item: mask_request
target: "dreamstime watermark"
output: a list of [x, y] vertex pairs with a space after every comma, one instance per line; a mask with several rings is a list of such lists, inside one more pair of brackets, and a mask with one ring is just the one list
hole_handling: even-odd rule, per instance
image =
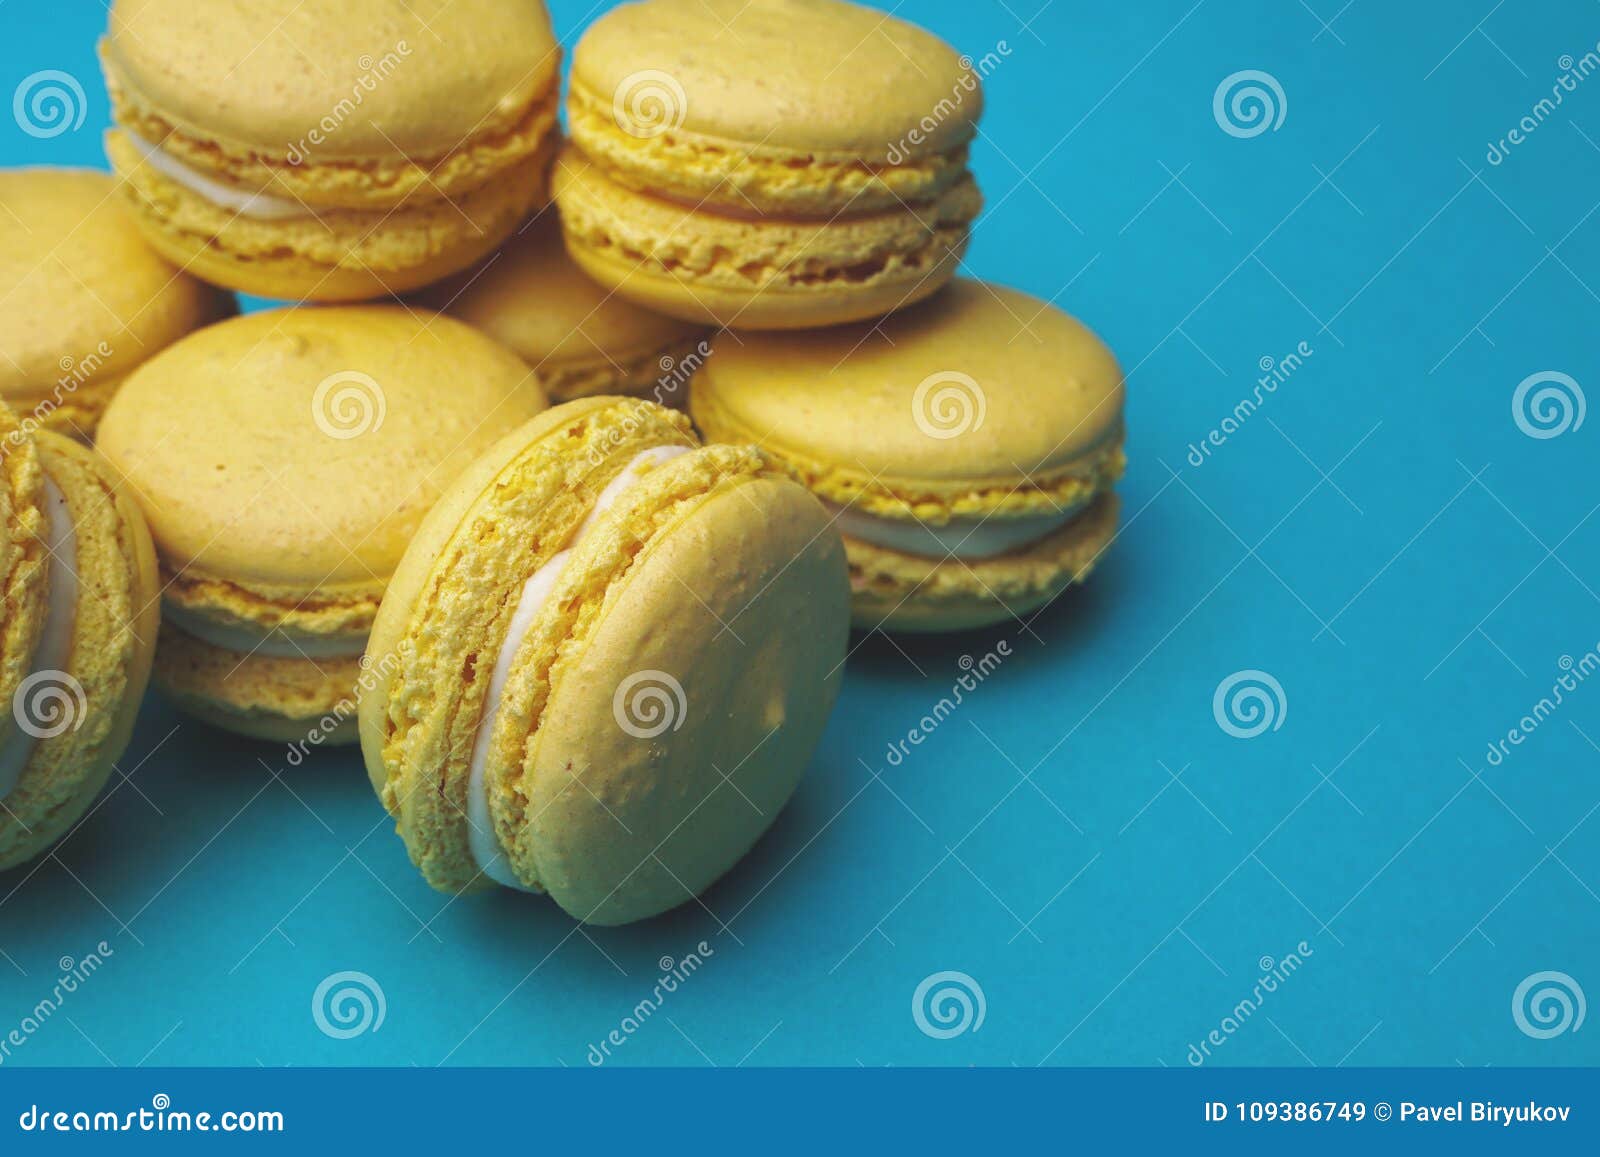
[[901, 165], [914, 154], [915, 150], [933, 137], [942, 125], [963, 108], [968, 100], [980, 92], [982, 84], [1012, 53], [1012, 48], [1005, 39], [997, 41], [995, 48], [976, 59], [969, 55], [961, 56], [959, 62], [962, 71], [947, 97], [943, 97], [902, 139], [888, 145], [884, 159], [891, 165]]
[[1218, 684], [1213, 697], [1213, 715], [1219, 727], [1228, 735], [1241, 739], [1254, 739], [1269, 730], [1276, 731], [1282, 727], [1287, 715], [1287, 698], [1281, 683], [1269, 673], [1256, 669], [1244, 669], [1229, 675]]
[[1600, 669], [1600, 642], [1575, 661], [1570, 655], [1562, 655], [1557, 664], [1560, 671], [1551, 687], [1549, 694], [1540, 698], [1502, 737], [1489, 742], [1486, 754], [1487, 763], [1491, 766], [1499, 767], [1510, 757], [1512, 748], [1521, 746], [1565, 703], [1567, 695], [1575, 691], [1593, 674]]
[[622, 131], [638, 139], [651, 139], [680, 128], [686, 119], [688, 108], [687, 96], [680, 82], [669, 73], [654, 69], [636, 71], [623, 78], [614, 91], [612, 104], [614, 121]]
[[612, 1057], [613, 1051], [625, 1045], [632, 1036], [639, 1031], [664, 1004], [667, 997], [674, 993], [716, 953], [706, 941], [700, 941], [693, 950], [677, 960], [665, 955], [658, 962], [660, 974], [650, 994], [638, 1002], [598, 1044], [590, 1044], [585, 1058], [592, 1067], [599, 1067]]
[[1287, 97], [1279, 81], [1271, 74], [1261, 70], [1249, 69], [1230, 74], [1218, 84], [1213, 97], [1213, 114], [1218, 127], [1231, 136], [1243, 139], [1252, 138], [1281, 127], [1287, 115]]
[[1228, 1042], [1265, 1005], [1267, 997], [1276, 993], [1315, 953], [1307, 941], [1301, 940], [1293, 950], [1276, 960], [1270, 956], [1263, 956], [1257, 963], [1260, 974], [1250, 993], [1237, 1003], [1201, 1040], [1200, 1045], [1190, 1044], [1186, 1058], [1191, 1067], [1200, 1067], [1212, 1058], [1214, 1051]]
[[1514, 148], [1523, 143], [1563, 104], [1566, 96], [1576, 92], [1579, 86], [1600, 68], [1600, 42], [1576, 61], [1571, 54], [1564, 54], [1556, 60], [1561, 73], [1551, 85], [1549, 97], [1543, 97], [1532, 106], [1507, 133], [1497, 140], [1488, 142], [1485, 158], [1491, 166], [1498, 166], [1504, 162]]
[[651, 739], [682, 727], [687, 715], [687, 697], [679, 680], [666, 671], [647, 669], [632, 673], [618, 684], [613, 697], [613, 715], [620, 728], [635, 739]]
[[888, 744], [885, 759], [890, 766], [898, 767], [909, 757], [911, 748], [922, 746], [964, 702], [967, 695], [973, 692], [1013, 654], [1009, 641], [1000, 640], [993, 649], [976, 660], [969, 654], [963, 654], [956, 664], [964, 673], [958, 677], [947, 695], [938, 700], [928, 712], [903, 737]]
[[377, 88], [394, 73], [413, 50], [405, 39], [400, 39], [392, 50], [375, 59], [369, 53], [359, 57], [357, 63], [360, 74], [351, 87], [350, 95], [342, 98], [297, 142], [290, 142], [285, 149], [285, 160], [292, 166], [299, 166], [306, 160], [311, 150], [327, 142]]
[[355, 370], [346, 370], [327, 376], [315, 388], [311, 403], [313, 421], [322, 433], [335, 440], [351, 440], [381, 429], [387, 413], [386, 395], [377, 381], [366, 373]]
[[1513, 420], [1520, 431], [1531, 439], [1548, 440], [1581, 428], [1586, 416], [1586, 397], [1578, 382], [1571, 376], [1560, 371], [1548, 370], [1529, 375], [1515, 388], [1511, 403]]
[[387, 1007], [385, 994], [380, 984], [368, 974], [358, 971], [342, 971], [328, 975], [318, 984], [311, 998], [311, 1013], [314, 1024], [325, 1035], [333, 1039], [344, 1040], [380, 1030], [386, 1017]]
[[1199, 468], [1240, 429], [1282, 385], [1286, 384], [1316, 352], [1308, 342], [1302, 340], [1289, 353], [1277, 358], [1264, 356], [1256, 363], [1261, 373], [1250, 395], [1241, 398], [1227, 415], [1199, 441], [1189, 445], [1187, 459], [1191, 466]]
[[980, 1030], [986, 1018], [986, 997], [978, 981], [968, 974], [958, 971], [942, 971], [928, 975], [916, 986], [911, 999], [911, 1011], [913, 1022], [920, 1031], [930, 1038], [944, 1040]]
[[158, 1092], [151, 1098], [149, 1106], [121, 1112], [102, 1109], [86, 1110], [57, 1109], [33, 1103], [18, 1116], [18, 1128], [25, 1133], [283, 1133], [286, 1127], [284, 1113], [273, 1110], [249, 1110], [197, 1111], [173, 1109], [171, 1096]]
[[987, 412], [986, 394], [976, 380], [964, 372], [948, 370], [929, 375], [914, 390], [911, 405], [912, 415], [917, 428], [926, 436], [940, 440], [953, 439], [982, 428]]
[[286, 759], [291, 767], [300, 767], [311, 752], [336, 735], [359, 710], [359, 697], [376, 689], [380, 682], [387, 680], [400, 666], [399, 655], [389, 651], [380, 659], [374, 660], [370, 653], [362, 655], [359, 661], [360, 673], [357, 677], [354, 693], [343, 697], [327, 712], [315, 721], [303, 739], [293, 741], [288, 745]]
[[13, 113], [16, 124], [27, 135], [41, 139], [50, 139], [82, 128], [87, 112], [87, 98], [81, 83], [70, 73], [54, 69], [35, 71], [20, 82], [13, 94]]
[[713, 347], [703, 338], [688, 352], [679, 357], [663, 354], [658, 364], [662, 372], [652, 389], [650, 399], [633, 399], [633, 404], [621, 420], [610, 427], [590, 446], [587, 455], [589, 465], [596, 468], [603, 464], [607, 456], [640, 428], [646, 419], [649, 402], [670, 407], [682, 396], [689, 382], [712, 355]]
[[32, 673], [21, 681], [13, 695], [12, 713], [20, 729], [35, 740], [48, 740], [82, 728], [88, 708], [85, 690], [77, 679], [66, 671], [47, 669]]
[[14, 1051], [25, 1046], [87, 981], [116, 953], [107, 941], [100, 941], [92, 951], [77, 958], [63, 955], [58, 962], [58, 977], [51, 991], [23, 1014], [21, 1020], [0, 1039], [0, 1066], [13, 1057]]
[[1519, 983], [1513, 994], [1511, 1002], [1513, 1021], [1520, 1031], [1533, 1039], [1549, 1039], [1581, 1029], [1586, 1017], [1586, 1001], [1584, 992], [1576, 979], [1561, 971], [1543, 971], [1529, 975]]
[[79, 359], [64, 355], [58, 363], [60, 373], [47, 397], [35, 404], [27, 414], [20, 417], [18, 428], [8, 432], [4, 449], [10, 449], [25, 442], [46, 425], [50, 417], [61, 408], [72, 395], [98, 372], [114, 354], [114, 347], [102, 340], [90, 353]]

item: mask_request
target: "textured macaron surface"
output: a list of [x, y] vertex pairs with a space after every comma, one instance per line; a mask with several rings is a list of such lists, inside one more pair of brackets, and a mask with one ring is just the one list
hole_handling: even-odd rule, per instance
[[280, 174], [303, 194], [327, 204], [384, 203], [427, 182], [407, 161], [435, 162], [422, 170], [440, 192], [469, 188], [532, 152], [550, 126], [559, 55], [547, 13], [537, 0], [258, 0], [247, 3], [192, 4], [186, 0], [115, 0], [102, 53], [120, 122], [170, 150], [177, 159], [255, 187]]
[[123, 491], [114, 471], [96, 452], [47, 430], [36, 433], [40, 463], [63, 497], [72, 524], [77, 592], [70, 647], [64, 668], [38, 670], [22, 696], [31, 702], [25, 713], [36, 720], [33, 751], [17, 783], [0, 808], [0, 870], [25, 861], [58, 839], [85, 811], [127, 745], [151, 668], [159, 618], [157, 569], [152, 544], [138, 511]]
[[479, 328], [517, 353], [533, 368], [554, 399], [563, 400], [582, 394], [626, 392], [651, 383], [674, 367], [659, 364], [705, 334], [705, 328], [645, 310], [604, 289], [581, 272], [567, 254], [553, 213], [530, 224], [485, 265], [427, 290], [419, 299]]
[[108, 411], [99, 436], [101, 449], [131, 479], [144, 504], [164, 567], [172, 579], [165, 598], [225, 620], [327, 633], [365, 632], [383, 588], [426, 510], [467, 464], [502, 434], [546, 407], [544, 396], [519, 358], [456, 320], [389, 307], [337, 307], [256, 312], [199, 332], [165, 352], [131, 377]]
[[960, 278], [936, 297], [878, 323], [804, 332], [742, 335], [741, 341], [719, 340], [691, 386], [691, 413], [711, 440], [758, 443], [785, 463], [820, 496], [839, 505], [853, 503], [865, 513], [938, 522], [953, 516], [1047, 514], [1107, 486], [1120, 473], [1124, 379], [1114, 356], [1090, 330], [1058, 309], [1017, 291]]
[[33, 656], [43, 628], [48, 595], [48, 567], [44, 539], [46, 523], [44, 477], [35, 442], [14, 413], [0, 401], [0, 611], [0, 708], [0, 742], [15, 725], [9, 706], [20, 684], [30, 673]]
[[959, 178], [983, 101], [969, 63], [937, 37], [899, 18], [839, 0], [645, 0], [613, 8], [593, 24], [575, 48], [569, 107], [572, 133], [584, 151], [644, 188], [724, 201], [731, 195], [725, 181], [758, 210], [815, 213], [888, 207], [899, 200], [924, 200]]
[[148, 247], [114, 191], [113, 179], [100, 172], [60, 169], [14, 169], [0, 172], [0, 350], [0, 394], [19, 410], [49, 399], [53, 405], [69, 402], [74, 394], [120, 375], [191, 330], [220, 316], [232, 304], [229, 296], [182, 273]]

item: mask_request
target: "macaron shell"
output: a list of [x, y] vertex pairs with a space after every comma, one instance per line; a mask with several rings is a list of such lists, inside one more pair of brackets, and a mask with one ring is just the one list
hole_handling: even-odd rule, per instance
[[123, 196], [151, 248], [210, 281], [258, 296], [324, 302], [358, 301], [416, 290], [461, 270], [493, 251], [533, 208], [547, 201], [546, 177], [552, 145], [452, 200], [417, 197], [389, 210], [321, 209], [311, 216], [264, 220], [243, 216], [209, 201], [149, 166], [123, 133], [111, 132], [107, 138], [107, 153], [123, 183]]
[[183, 273], [150, 248], [117, 195], [113, 179], [104, 173], [69, 169], [17, 169], [0, 171], [0, 345], [0, 397], [20, 411], [33, 409], [49, 398], [54, 406], [79, 404], [98, 411], [94, 392], [185, 334], [233, 309], [232, 297]]
[[16, 415], [0, 401], [0, 611], [0, 707], [0, 743], [12, 732], [16, 722], [10, 707], [20, 684], [29, 674], [43, 628], [49, 593], [48, 555], [44, 544], [47, 522], [44, 476], [35, 442]]
[[244, 736], [283, 743], [309, 740], [314, 733], [319, 746], [347, 745], [357, 742], [356, 709], [357, 686], [364, 670], [359, 657], [310, 659], [245, 653], [214, 647], [165, 623], [161, 628], [154, 669], [155, 684], [182, 709], [209, 724]]
[[486, 263], [418, 294], [418, 302], [472, 324], [513, 350], [532, 367], [554, 401], [565, 401], [578, 396], [650, 392], [706, 334], [706, 328], [643, 309], [606, 290], [580, 270], [567, 254], [556, 215], [552, 211], [530, 222]]
[[759, 443], [788, 465], [815, 493], [838, 505], [853, 504], [861, 513], [939, 523], [953, 516], [1051, 514], [1108, 486], [1122, 471], [1124, 377], [1111, 351], [1085, 325], [1028, 294], [963, 278], [929, 301], [877, 323], [806, 333], [753, 335], [740, 341], [719, 341], [691, 387], [691, 413], [711, 440]]
[[[675, 131], [730, 142], [845, 155], [882, 162], [885, 151], [940, 109], [970, 72], [953, 49], [931, 33], [880, 11], [836, 0], [647, 0], [615, 6], [591, 25], [574, 51], [572, 86], [648, 118], [641, 127], [652, 129], [660, 118]], [[964, 103], [927, 129], [920, 144], [907, 146], [918, 155], [945, 151], [968, 141], [982, 109], [981, 95], [968, 95]], [[651, 101], [667, 105], [653, 114]]]
[[464, 471], [424, 519], [394, 575], [372, 630], [367, 652], [369, 667], [379, 678], [363, 688], [359, 719], [368, 775], [426, 881], [439, 890], [453, 892], [490, 885], [471, 858], [466, 817], [468, 766], [489, 680], [460, 678], [463, 670], [485, 671], [493, 664], [526, 579], [562, 547], [587, 514], [600, 490], [640, 451], [659, 445], [695, 445], [686, 417], [656, 406], [618, 398], [593, 398], [558, 406], [511, 433]]
[[[517, 127], [556, 84], [560, 56], [543, 3], [532, 0], [258, 0], [247, 3], [192, 4], [189, 0], [115, 0], [102, 53], [112, 84], [134, 108], [202, 141], [225, 162], [259, 157], [284, 167], [289, 150], [320, 128], [323, 138], [308, 155], [311, 162], [363, 161], [372, 158], [436, 159], [484, 143], [490, 147]], [[394, 174], [380, 171], [367, 179], [373, 185], [393, 181]], [[490, 173], [465, 173], [461, 185], [477, 183]]]
[[159, 589], [153, 545], [138, 510], [122, 492], [113, 472], [92, 450], [49, 431], [36, 435], [42, 465], [65, 497], [75, 528], [79, 593], [68, 669], [41, 689], [62, 691], [61, 706], [72, 724], [58, 735], [40, 739], [18, 783], [0, 810], [0, 870], [22, 863], [49, 847], [84, 814], [128, 744], [151, 668], [159, 619]]
[[1038, 611], [1074, 583], [1084, 581], [1115, 538], [1120, 502], [1115, 492], [1106, 491], [1072, 521], [1049, 536], [1021, 550], [988, 559], [961, 560], [925, 558], [887, 549], [846, 537], [852, 593], [852, 622], [856, 628], [918, 633], [960, 630], [1013, 621]]
[[527, 830], [518, 847], [533, 851], [539, 881], [568, 914], [589, 923], [611, 926], [649, 917], [696, 897], [738, 861], [774, 820], [795, 789], [825, 724], [841, 682], [846, 638], [846, 585], [840, 544], [817, 502], [787, 479], [767, 476], [740, 480], [707, 496], [651, 541], [625, 576], [607, 592], [599, 620], [562, 652], [525, 771]]
[[557, 161], [552, 182], [570, 255], [589, 276], [634, 302], [686, 320], [750, 329], [804, 328], [859, 320], [909, 305], [937, 291], [954, 275], [982, 200], [969, 178], [930, 203], [873, 215], [822, 222], [739, 218], [694, 210], [631, 190], [611, 180], [580, 154], [568, 149]]
[[224, 580], [244, 589], [310, 591], [351, 586], [383, 588], [426, 511], [458, 473], [501, 435], [545, 408], [545, 399], [519, 358], [455, 319], [381, 306], [280, 310], [249, 314], [202, 331], [166, 351], [130, 377], [102, 421], [99, 447], [138, 487], [165, 569]]

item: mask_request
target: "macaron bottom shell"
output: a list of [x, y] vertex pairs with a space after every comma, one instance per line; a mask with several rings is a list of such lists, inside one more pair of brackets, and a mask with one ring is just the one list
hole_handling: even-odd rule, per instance
[[61, 435], [42, 430], [35, 436], [42, 466], [64, 499], [73, 524], [77, 595], [70, 653], [64, 670], [40, 670], [31, 691], [40, 724], [37, 735], [11, 730], [7, 742], [31, 737], [34, 746], [15, 786], [0, 803], [0, 871], [24, 862], [46, 850], [79, 820], [104, 785], [129, 742], [154, 655], [159, 619], [159, 582], [154, 548], [141, 514], [119, 490], [112, 470], [93, 451]]
[[358, 741], [355, 708], [358, 684], [364, 670], [359, 656], [311, 658], [240, 652], [213, 646], [167, 623], [162, 624], [153, 677], [158, 688], [184, 711], [208, 724], [252, 738], [288, 744], [308, 740], [323, 746], [349, 745]]
[[846, 536], [852, 594], [852, 623], [856, 629], [914, 633], [942, 632], [975, 628], [1010, 621], [1037, 612], [1073, 584], [1085, 581], [1116, 536], [1120, 501], [1114, 491], [1104, 491], [1070, 522], [1038, 541], [1014, 551], [985, 559], [930, 558], [897, 551]]
[[136, 221], [150, 246], [163, 256], [209, 282], [258, 296], [319, 302], [357, 301], [413, 291], [465, 268], [495, 250], [534, 208], [548, 200], [547, 173], [554, 148], [553, 140], [535, 154], [453, 201], [416, 196], [396, 207], [382, 210], [307, 207], [306, 215], [279, 219], [254, 219], [212, 202], [150, 166], [127, 135], [114, 131], [107, 135], [107, 152]]
[[571, 148], [558, 159], [552, 182], [570, 255], [594, 279], [640, 305], [685, 320], [745, 329], [802, 329], [867, 319], [913, 304], [933, 294], [954, 276], [967, 246], [969, 224], [981, 207], [981, 196], [970, 177], [940, 194], [936, 201], [875, 214], [811, 220], [727, 216], [658, 198], [615, 182]]

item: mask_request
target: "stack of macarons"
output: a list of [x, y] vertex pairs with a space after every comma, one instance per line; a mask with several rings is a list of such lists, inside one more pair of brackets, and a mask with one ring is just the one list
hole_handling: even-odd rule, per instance
[[878, 316], [929, 296], [954, 275], [982, 201], [966, 161], [983, 103], [971, 64], [931, 34], [896, 17], [840, 0], [647, 0], [616, 6], [593, 23], [575, 48], [567, 109], [572, 142], [558, 162], [553, 186], [571, 253], [589, 274], [624, 297], [669, 315], [736, 328], [781, 329], [826, 325]]
[[[838, 694], [850, 628], [940, 632], [1028, 618], [1089, 573], [1114, 537], [1123, 453], [1123, 374], [1103, 342], [1048, 302], [957, 274], [983, 203], [968, 163], [984, 101], [975, 64], [926, 30], [847, 0], [633, 0], [599, 16], [574, 47], [564, 142], [557, 123], [561, 53], [540, 0], [272, 0], [198, 6], [179, 0], [114, 0], [100, 50], [115, 123], [105, 142], [115, 176], [34, 169], [0, 174], [0, 333], [11, 356], [0, 367], [0, 695], [0, 870], [39, 854], [83, 815], [127, 741], [147, 677], [189, 714], [239, 734], [306, 748], [359, 741], [372, 785], [425, 881], [452, 894], [498, 886], [548, 894], [579, 921], [610, 925], [649, 917], [701, 894], [751, 847], [793, 794]], [[300, 304], [238, 316], [230, 289]]]

